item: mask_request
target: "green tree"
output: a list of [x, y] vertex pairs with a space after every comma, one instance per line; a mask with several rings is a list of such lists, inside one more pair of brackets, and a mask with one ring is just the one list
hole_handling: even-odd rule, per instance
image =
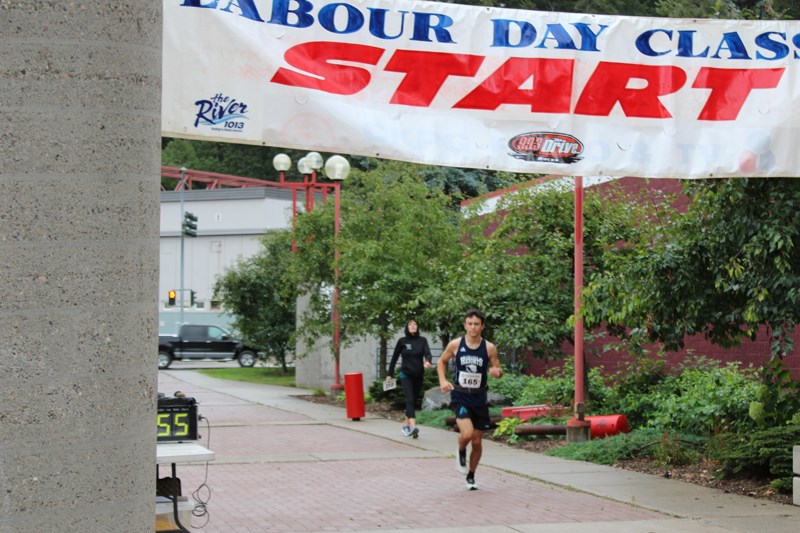
[[[505, 197], [494, 213], [482, 216], [472, 213], [468, 217], [466, 242], [468, 251], [455, 267], [443, 274], [443, 282], [431, 287], [420, 297], [425, 304], [429, 322], [438, 316], [440, 329], [445, 335], [462, 333], [464, 311], [471, 307], [481, 308], [487, 315], [487, 337], [492, 338], [502, 350], [532, 350], [537, 357], [562, 357], [562, 343], [573, 340], [573, 328], [569, 320], [573, 312], [574, 216], [574, 195], [572, 187], [562, 181], [560, 185], [538, 185]], [[594, 189], [587, 193], [585, 200], [584, 262], [586, 271], [604, 270], [605, 249], [615, 247], [619, 241], [637, 241], [644, 238], [640, 220], [652, 204], [631, 201], [628, 194], [612, 186], [605, 190]]]
[[[457, 227], [449, 207], [450, 199], [441, 192], [433, 192], [424, 184], [420, 174], [424, 167], [398, 162], [382, 161], [372, 171], [355, 171], [347, 180], [341, 203], [342, 229], [336, 243], [340, 253], [338, 287], [340, 291], [339, 304], [343, 345], [368, 335], [380, 339], [380, 366], [385, 370], [388, 340], [400, 330], [408, 317], [420, 314], [422, 310], [417, 296], [426, 286], [438, 283], [438, 277], [448, 263], [454, 262], [460, 250]], [[296, 233], [299, 251], [295, 258], [295, 274], [302, 292], [309, 295], [309, 307], [302, 319], [301, 337], [308, 340], [330, 336], [330, 315], [333, 280], [332, 201], [299, 218]], [[420, 319], [421, 329], [431, 327]]]
[[656, 11], [659, 16], [678, 18], [708, 18], [731, 19], [790, 19], [798, 17], [798, 3], [793, 0], [657, 0], [656, 5]]
[[262, 250], [256, 255], [240, 261], [233, 267], [227, 270], [216, 282], [214, 288], [215, 298], [219, 298], [223, 306], [233, 317], [233, 326], [240, 332], [247, 343], [255, 346], [270, 359], [280, 364], [285, 373], [287, 369], [287, 360], [295, 351], [294, 345], [295, 315], [297, 292], [288, 275], [291, 258], [291, 235], [286, 231], [268, 233], [262, 239]]
[[451, 198], [451, 204], [455, 205], [464, 199], [474, 198], [501, 188], [509, 187], [530, 179], [530, 177], [505, 172], [493, 171], [482, 169], [473, 169], [453, 168], [437, 166], [418, 166], [420, 175], [431, 191], [441, 191]]
[[170, 139], [162, 150], [162, 165], [170, 166], [258, 179], [269, 181], [278, 181], [279, 176], [272, 163], [273, 157], [279, 153], [285, 153], [290, 156], [294, 164], [285, 176], [290, 179], [302, 181], [302, 177], [297, 171], [296, 162], [308, 152], [302, 151], [252, 145], [181, 139]]
[[[268, 181], [278, 181], [280, 175], [273, 167], [273, 157], [279, 153], [286, 153], [293, 161], [292, 167], [285, 173], [285, 179], [292, 181], [302, 181], [303, 177], [297, 169], [297, 161], [306, 155], [307, 151], [218, 142], [164, 138], [162, 145], [162, 165], [253, 178]], [[444, 192], [452, 198], [452, 204], [518, 183], [521, 179], [514, 174], [484, 169], [472, 169], [435, 166], [417, 166], [420, 175], [430, 190]], [[353, 168], [368, 171], [376, 168], [381, 164], [379, 159], [351, 155], [347, 157]], [[172, 189], [175, 183], [165, 179], [161, 181], [165, 189]], [[323, 158], [327, 159], [330, 154], [322, 153]]]
[[743, 338], [755, 338], [760, 325], [766, 325], [772, 332], [772, 352], [776, 355], [787, 354], [792, 348], [792, 332], [800, 316], [800, 252], [795, 244], [800, 241], [800, 182], [793, 179], [739, 179], [687, 181], [686, 191], [691, 200], [687, 211], [671, 220], [663, 229], [663, 238], [653, 244], [633, 246], [627, 261], [616, 261], [615, 268], [595, 276], [587, 290], [586, 301], [587, 320], [596, 325], [605, 322], [610, 332], [637, 346], [647, 342], [662, 342], [670, 351], [683, 347], [684, 336], [702, 333], [712, 342], [725, 347], [738, 346]]

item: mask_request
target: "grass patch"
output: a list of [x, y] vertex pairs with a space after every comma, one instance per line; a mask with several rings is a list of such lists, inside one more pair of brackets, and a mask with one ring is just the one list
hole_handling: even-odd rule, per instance
[[239, 381], [262, 384], [295, 387], [295, 370], [293, 367], [289, 368], [287, 373], [284, 373], [281, 368], [271, 367], [259, 367], [246, 368], [242, 367], [238, 368], [202, 369], [197, 371], [203, 374], [214, 378]]
[[[454, 416], [453, 411], [447, 408], [430, 411], [426, 411], [416, 410], [416, 418], [417, 424], [431, 427], [448, 429], [451, 427], [446, 424], [446, 418]], [[490, 407], [490, 415], [500, 415], [502, 408], [498, 407]]]
[[430, 411], [416, 411], [416, 420], [418, 425], [422, 425], [430, 427], [441, 428], [446, 428], [448, 427], [445, 422], [445, 418], [452, 415], [452, 411], [449, 409], [440, 409], [442, 410]]

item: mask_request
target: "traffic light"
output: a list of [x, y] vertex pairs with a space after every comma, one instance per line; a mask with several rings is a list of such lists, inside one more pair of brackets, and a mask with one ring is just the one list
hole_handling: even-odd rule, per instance
[[196, 299], [196, 291], [194, 290], [190, 290], [190, 306], [194, 306]]
[[169, 290], [168, 293], [168, 305], [173, 307], [176, 303], [176, 291], [174, 290]]
[[182, 235], [189, 237], [197, 237], [197, 223], [198, 217], [192, 213], [187, 211], [188, 212], [184, 212], [184, 219], [182, 225]]

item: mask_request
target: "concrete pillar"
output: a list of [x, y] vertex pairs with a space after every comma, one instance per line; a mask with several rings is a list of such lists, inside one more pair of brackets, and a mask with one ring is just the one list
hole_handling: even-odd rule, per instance
[[[295, 359], [295, 379], [297, 386], [302, 388], [319, 389], [329, 394], [337, 395], [342, 391], [335, 391], [330, 388], [335, 383], [335, 363], [331, 348], [331, 337], [318, 337], [313, 345], [308, 345], [304, 339], [298, 339], [296, 345], [296, 352], [301, 356]], [[340, 380], [343, 385], [343, 378], [346, 373], [358, 372], [363, 374], [365, 391], [377, 377], [376, 370], [376, 355], [378, 347], [377, 338], [370, 337], [347, 344], [343, 343], [340, 352]], [[307, 294], [298, 298], [297, 304], [296, 325], [299, 329], [302, 325], [302, 315], [307, 311], [310, 299]], [[395, 346], [392, 341], [390, 351]]]
[[161, 36], [161, 2], [138, 0], [66, 2], [49, 0], [5, 0], [0, 11], [0, 34], [2, 41], [0, 116], [0, 431], [0, 532], [98, 531], [141, 532], [154, 530], [156, 361], [159, 204]]

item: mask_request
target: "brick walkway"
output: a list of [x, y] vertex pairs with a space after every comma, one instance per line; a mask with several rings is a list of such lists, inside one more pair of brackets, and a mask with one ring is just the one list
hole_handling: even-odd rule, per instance
[[[159, 390], [168, 394], [180, 389], [200, 402], [200, 413], [211, 421], [210, 434], [203, 421], [200, 425], [201, 443], [214, 450], [217, 459], [207, 465], [183, 465], [178, 469], [185, 495], [197, 490], [198, 499], [207, 501], [208, 515], [192, 519], [192, 528], [211, 533], [407, 530], [501, 526], [511, 524], [568, 524], [668, 519], [664, 514], [562, 488], [482, 465], [476, 475], [480, 491], [466, 491], [462, 476], [454, 469], [454, 458], [414, 447], [397, 432], [396, 438], [377, 436], [357, 430], [362, 426], [342, 427], [291, 411], [253, 403], [229, 395], [187, 385], [169, 373], [159, 372]], [[423, 428], [422, 441], [428, 432], [442, 431]], [[446, 436], [455, 444], [453, 434]], [[379, 423], [366, 420], [359, 424]]]

